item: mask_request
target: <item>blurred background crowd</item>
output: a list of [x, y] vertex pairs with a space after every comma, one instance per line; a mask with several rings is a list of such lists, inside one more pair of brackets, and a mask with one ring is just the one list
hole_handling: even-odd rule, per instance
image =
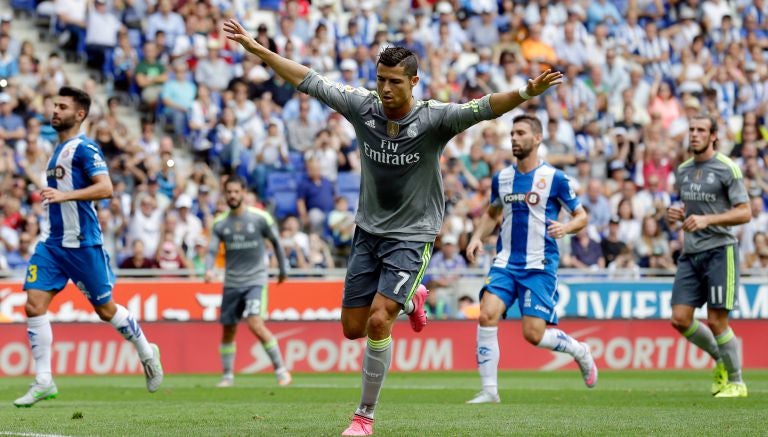
[[[54, 38], [59, 49], [47, 54], [35, 49], [36, 41], [16, 39], [11, 14], [0, 17], [0, 270], [23, 270], [39, 235], [41, 213], [40, 190], [48, 157], [57, 140], [49, 121], [55, 91], [68, 80], [61, 63], [80, 62], [92, 75], [81, 85], [96, 97], [84, 131], [99, 142], [109, 162], [115, 197], [100, 204], [99, 215], [112, 261], [121, 268], [204, 269], [207, 232], [215, 214], [227, 208], [220, 191], [225, 175], [237, 174], [249, 181], [249, 203], [271, 210], [277, 218], [284, 247], [293, 268], [316, 269], [344, 267], [349, 251], [359, 187], [360, 157], [352, 125], [319, 102], [298, 92], [223, 36], [222, 21], [237, 16], [263, 45], [346, 85], [375, 88], [376, 58], [382, 47], [393, 44], [407, 47], [419, 55], [421, 80], [414, 91], [417, 98], [464, 102], [492, 92], [515, 90], [547, 67], [566, 72], [567, 82], [494, 121], [481, 123], [452, 139], [442, 156], [447, 216], [431, 262], [432, 269], [461, 271], [468, 264], [462, 252], [490, 197], [491, 174], [511, 164], [510, 119], [522, 113], [536, 114], [545, 126], [541, 157], [570, 174], [591, 217], [588, 229], [561, 242], [562, 266], [634, 275], [643, 268], [672, 270], [681, 247], [681, 235], [670, 231], [662, 218], [665, 207], [674, 201], [674, 168], [687, 157], [688, 117], [703, 112], [713, 115], [719, 124], [719, 150], [740, 165], [752, 201], [753, 221], [738, 228], [743, 268], [768, 268], [766, 155], [768, 95], [768, 4], [762, 0], [451, 0], [174, 0], [11, 0], [16, 13], [28, 12], [41, 24], [45, 38]], [[430, 275], [424, 280], [434, 289], [451, 287], [458, 273]], [[116, 114], [126, 105], [141, 114], [140, 128], [125, 125]], [[494, 253], [495, 237], [488, 238], [485, 253], [474, 267], [487, 267]]]

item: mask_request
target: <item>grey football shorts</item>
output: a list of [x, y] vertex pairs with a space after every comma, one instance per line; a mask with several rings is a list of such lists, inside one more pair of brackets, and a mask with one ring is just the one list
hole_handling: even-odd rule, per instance
[[735, 245], [727, 245], [692, 254], [684, 254], [679, 258], [677, 271], [674, 282], [671, 301], [671, 305], [686, 305], [698, 308], [707, 302], [708, 308], [716, 308], [732, 310], [737, 303], [737, 299], [739, 283], [739, 261], [738, 250]]
[[238, 323], [241, 319], [253, 316], [258, 316], [266, 319], [267, 299], [267, 285], [260, 285], [248, 287], [224, 287], [222, 299], [220, 318], [220, 322], [225, 325], [233, 325]]
[[343, 307], [353, 308], [370, 306], [377, 292], [403, 305], [407, 304], [417, 289], [428, 266], [432, 251], [432, 243], [402, 241], [376, 236], [356, 227], [344, 285]]

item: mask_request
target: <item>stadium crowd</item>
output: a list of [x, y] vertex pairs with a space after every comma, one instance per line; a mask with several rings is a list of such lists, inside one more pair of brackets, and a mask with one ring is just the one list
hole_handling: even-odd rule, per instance
[[[670, 231], [661, 216], [673, 201], [674, 168], [687, 157], [687, 118], [704, 111], [718, 120], [719, 150], [739, 164], [751, 197], [753, 220], [738, 230], [743, 268], [768, 267], [767, 158], [768, 120], [768, 4], [762, 0], [537, 0], [362, 0], [209, 1], [56, 0], [39, 3], [13, 0], [17, 7], [51, 19], [50, 29], [63, 51], [41, 54], [31, 41], [15, 40], [10, 15], [0, 18], [0, 270], [23, 270], [39, 235], [42, 207], [39, 192], [56, 135], [50, 124], [52, 96], [68, 79], [62, 70], [63, 59], [84, 59], [94, 77], [81, 85], [93, 94], [99, 81], [109, 84], [110, 99], [94, 102], [85, 132], [101, 143], [115, 187], [114, 198], [99, 205], [99, 215], [112, 262], [121, 268], [195, 269], [198, 274], [205, 270], [206, 235], [216, 213], [227, 208], [219, 189], [226, 174], [244, 176], [252, 191], [248, 202], [272, 210], [279, 220], [281, 237], [293, 268], [343, 267], [354, 227], [353, 219], [359, 188], [360, 154], [351, 124], [317, 101], [297, 91], [223, 37], [222, 21], [236, 15], [264, 46], [302, 63], [346, 86], [375, 88], [376, 57], [383, 46], [402, 45], [419, 54], [421, 79], [415, 91], [418, 99], [464, 102], [494, 91], [520, 88], [530, 76], [550, 67], [566, 72], [567, 82], [496, 120], [481, 123], [450, 141], [442, 158], [447, 216], [430, 267], [447, 270], [468, 266], [462, 253], [490, 195], [491, 175], [511, 163], [510, 119], [524, 112], [537, 115], [546, 127], [541, 157], [570, 174], [590, 215], [590, 227], [561, 244], [562, 266], [589, 269], [674, 269], [682, 235]], [[120, 104], [134, 105], [143, 117], [139, 136], [133, 138], [115, 114]], [[425, 279], [436, 290], [456, 282], [452, 275], [435, 274]], [[475, 267], [488, 267], [496, 241], [489, 237], [485, 255]]]

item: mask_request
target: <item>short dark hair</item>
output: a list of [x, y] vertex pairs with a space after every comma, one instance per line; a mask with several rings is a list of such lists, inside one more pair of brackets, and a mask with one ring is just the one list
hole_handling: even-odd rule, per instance
[[533, 116], [526, 114], [517, 116], [513, 120], [513, 124], [520, 122], [527, 123], [531, 128], [531, 129], [534, 134], [542, 134], [543, 132], [542, 125], [538, 117]]
[[[708, 120], [710, 124], [709, 130], [710, 134], [714, 134], [717, 135], [718, 131], [718, 125], [717, 121], [713, 116], [708, 113], [702, 113], [697, 114], [690, 119], [693, 120]], [[719, 138], [715, 138], [713, 145], [713, 149], [717, 150], [719, 146]]]
[[710, 123], [710, 127], [709, 129], [710, 133], [717, 134], [718, 130], [718, 125], [717, 121], [714, 117], [707, 113], [698, 113], [690, 119], [695, 120], [708, 120]]
[[64, 86], [59, 89], [58, 95], [62, 97], [71, 97], [75, 103], [80, 109], [84, 110], [87, 116], [89, 112], [91, 104], [91, 99], [89, 95], [84, 91], [78, 88], [70, 86]]
[[232, 175], [227, 178], [227, 179], [224, 185], [225, 187], [230, 184], [238, 184], [242, 187], [240, 188], [245, 188], [246, 186], [244, 179], [237, 175]]
[[382, 64], [388, 67], [395, 67], [400, 66], [404, 67], [405, 74], [409, 76], [416, 76], [418, 72], [418, 60], [416, 55], [410, 50], [404, 47], [394, 46], [392, 47], [387, 47], [380, 53], [377, 64]]

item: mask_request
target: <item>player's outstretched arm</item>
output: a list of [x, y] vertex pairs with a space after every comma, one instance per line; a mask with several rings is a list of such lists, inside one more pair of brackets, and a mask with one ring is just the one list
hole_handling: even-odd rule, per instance
[[92, 201], [104, 199], [112, 197], [113, 187], [110, 179], [107, 174], [100, 174], [92, 177], [92, 184], [84, 188], [65, 192], [49, 187], [44, 188], [41, 192], [42, 198], [50, 203], [59, 203], [69, 201]]
[[493, 232], [498, 225], [503, 209], [494, 205], [490, 205], [486, 210], [481, 219], [476, 229], [471, 238], [466, 250], [467, 259], [472, 263], [475, 263], [476, 256], [483, 254], [483, 240]]
[[297, 88], [310, 70], [309, 68], [294, 61], [283, 57], [269, 50], [256, 41], [243, 27], [239, 22], [233, 19], [230, 19], [224, 23], [224, 29], [227, 38], [238, 43], [242, 46], [249, 52], [259, 57], [277, 73], [282, 78]]
[[564, 74], [558, 71], [553, 71], [548, 69], [535, 78], [528, 80], [527, 86], [523, 89], [491, 94], [490, 99], [490, 106], [494, 113], [499, 116], [511, 110], [530, 98], [537, 96], [543, 93], [551, 87], [558, 85], [563, 82]]

